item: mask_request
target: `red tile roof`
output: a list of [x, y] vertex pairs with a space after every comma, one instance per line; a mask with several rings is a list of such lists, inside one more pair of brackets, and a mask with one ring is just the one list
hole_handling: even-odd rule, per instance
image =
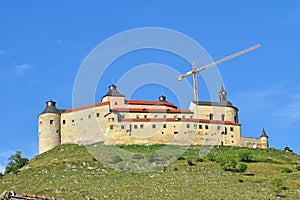
[[122, 121], [120, 122], [170, 122], [174, 121], [183, 122], [188, 122], [205, 123], [219, 124], [230, 125], [240, 125], [240, 124], [230, 121], [213, 120], [201, 119], [182, 118], [177, 118], [179, 119], [173, 118], [125, 118], [120, 120]]
[[104, 106], [104, 105], [108, 105], [111, 103], [108, 101], [106, 102], [101, 102], [99, 103], [86, 106], [84, 106], [76, 108], [69, 109], [63, 112], [64, 113], [70, 113], [70, 112], [82, 110], [90, 108]]
[[127, 104], [140, 105], [159, 105], [172, 107], [176, 109], [177, 109], [177, 105], [176, 107], [173, 103], [161, 101], [154, 101], [138, 100], [127, 100], [126, 102]]
[[156, 108], [152, 109], [146, 108], [148, 109], [144, 108], [113, 108], [115, 109], [111, 109], [111, 111], [126, 112], [130, 112], [145, 113], [182, 113], [191, 114], [194, 113], [188, 110], [171, 109], [158, 109]]

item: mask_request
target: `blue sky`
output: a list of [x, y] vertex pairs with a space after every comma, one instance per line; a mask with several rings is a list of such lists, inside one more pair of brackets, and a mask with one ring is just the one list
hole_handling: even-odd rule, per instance
[[[101, 42], [113, 35], [129, 29], [144, 27], [162, 27], [175, 30], [188, 35], [204, 47], [211, 57], [215, 60], [258, 43], [262, 44], [262, 48], [218, 66], [231, 102], [240, 109], [239, 116], [244, 136], [259, 137], [264, 126], [270, 140], [270, 146], [281, 149], [287, 145], [300, 154], [299, 135], [300, 109], [299, 60], [300, 38], [300, 1], [294, 1], [197, 1], [158, 1], [74, 1], [60, 0], [58, 1], [0, 1], [0, 89], [1, 101], [0, 108], [2, 112], [0, 116], [2, 143], [0, 147], [0, 170], [6, 165], [8, 157], [17, 150], [22, 150], [25, 156], [31, 158], [38, 153], [37, 124], [37, 116], [44, 108], [45, 102], [51, 98], [55, 100], [59, 108], [70, 108], [72, 104], [72, 91], [77, 72], [84, 58]], [[164, 52], [150, 51], [131, 53], [122, 57], [113, 64], [101, 83], [99, 83], [95, 99], [99, 101], [110, 83], [118, 81], [124, 71], [141, 64], [154, 62], [173, 66], [179, 71], [183, 73], [191, 69], [186, 62], [173, 55]], [[156, 85], [148, 85], [137, 90], [132, 98], [154, 100], [162, 93], [167, 94], [169, 101], [175, 100], [167, 88], [158, 89]], [[204, 81], [199, 78], [199, 92], [201, 100], [210, 100]]]

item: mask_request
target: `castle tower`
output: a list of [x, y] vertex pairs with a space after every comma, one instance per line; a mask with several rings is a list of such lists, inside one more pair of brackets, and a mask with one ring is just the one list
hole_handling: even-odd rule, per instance
[[220, 102], [227, 102], [227, 93], [224, 88], [223, 83], [219, 92], [219, 96]]
[[162, 95], [159, 97], [159, 101], [162, 102], [166, 102], [166, 96]]
[[117, 107], [123, 107], [125, 102], [124, 95], [119, 92], [116, 85], [113, 84], [109, 86], [109, 90], [102, 98], [102, 102], [106, 102], [109, 101], [110, 103], [110, 107], [111, 109]]
[[61, 143], [61, 137], [60, 132], [61, 134], [60, 123], [60, 119], [61, 111], [56, 108], [56, 102], [55, 102], [51, 100], [46, 102], [46, 107], [42, 113], [38, 116], [38, 123], [39, 143], [39, 154], [40, 154], [49, 150], [53, 148]]
[[261, 144], [261, 148], [265, 148], [265, 149], [269, 148], [268, 139], [268, 137], [263, 127], [261, 138], [260, 136]]

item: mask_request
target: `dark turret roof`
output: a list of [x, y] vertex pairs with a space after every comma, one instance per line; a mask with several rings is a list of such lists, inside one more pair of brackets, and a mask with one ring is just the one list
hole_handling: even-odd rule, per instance
[[228, 107], [231, 107], [237, 110], [239, 109], [234, 106], [233, 105], [230, 101], [214, 102], [198, 101], [197, 102], [193, 101], [196, 105], [212, 106]]
[[261, 138], [262, 137], [268, 137], [263, 127]]
[[224, 87], [223, 83], [221, 86], [220, 93], [225, 92], [226, 92], [224, 88]]
[[109, 91], [101, 98], [103, 98], [107, 96], [122, 97], [123, 97], [125, 96], [118, 91], [117, 92], [117, 88], [116, 90], [117, 86], [113, 84], [109, 86]]
[[56, 102], [52, 100], [50, 100], [46, 102], [46, 107], [42, 113], [41, 114], [49, 113], [60, 114], [64, 111], [63, 110], [57, 109], [56, 106]]

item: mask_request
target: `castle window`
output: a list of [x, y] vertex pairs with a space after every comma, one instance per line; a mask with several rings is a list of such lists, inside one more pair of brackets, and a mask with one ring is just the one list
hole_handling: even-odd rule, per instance
[[208, 135], [208, 133], [205, 133], [205, 135]]
[[142, 125], [141, 123], [140, 128], [143, 129], [144, 127], [143, 123]]
[[200, 123], [199, 128], [200, 129], [202, 129], [202, 125]]
[[209, 129], [209, 126], [207, 125], [205, 125], [205, 129]]
[[166, 118], [166, 115], [164, 115], [164, 118]]
[[164, 134], [164, 132], [160, 133], [163, 134]]
[[185, 117], [183, 114], [182, 118], [184, 119]]
[[159, 116], [155, 115], [154, 114], [154, 118], [157, 118]]
[[190, 116], [190, 119], [194, 118], [192, 117], [194, 116]]
[[213, 120], [213, 114], [210, 114], [209, 117], [210, 120]]
[[59, 130], [56, 130], [56, 133], [59, 133]]
[[237, 123], [238, 123], [238, 119], [237, 116], [234, 116], [234, 122]]
[[81, 118], [81, 122], [83, 119], [84, 118]]
[[114, 122], [114, 118], [109, 118], [108, 121], [110, 122]]
[[136, 115], [136, 118], [139, 119], [139, 115]]
[[115, 105], [117, 105], [117, 102], [115, 102]]
[[225, 119], [225, 114], [222, 114], [221, 117], [222, 121], [226, 120]]
[[63, 120], [63, 124], [66, 124], [66, 120]]
[[147, 117], [147, 115], [144, 115], [145, 120]]
[[88, 115], [88, 118], [91, 118], [91, 115]]
[[137, 125], [134, 125], [134, 129], [137, 129]]
[[98, 113], [96, 113], [96, 117], [99, 117], [101, 115]]
[[190, 128], [190, 124], [187, 124], [186, 127], [189, 128]]
[[167, 128], [167, 125], [165, 124], [163, 124], [163, 128]]
[[53, 124], [54, 120], [50, 120], [50, 124]]
[[174, 134], [178, 134], [178, 131], [174, 131]]
[[73, 118], [72, 123], [74, 123], [74, 119]]
[[227, 127], [225, 127], [224, 135], [227, 135]]
[[234, 143], [234, 141], [231, 142]]
[[41, 124], [42, 124], [42, 121], [38, 122]]
[[113, 125], [111, 125], [110, 128], [110, 130], [113, 130]]
[[156, 128], [156, 125], [154, 124], [152, 124], [152, 128]]
[[232, 138], [235, 136], [231, 135], [231, 139]]
[[234, 131], [234, 128], [232, 127], [230, 127], [230, 131]]
[[125, 129], [125, 126], [123, 125], [121, 125], [121, 129]]
[[194, 129], [197, 129], [197, 124], [194, 124]]
[[217, 130], [220, 130], [221, 126], [217, 126]]

